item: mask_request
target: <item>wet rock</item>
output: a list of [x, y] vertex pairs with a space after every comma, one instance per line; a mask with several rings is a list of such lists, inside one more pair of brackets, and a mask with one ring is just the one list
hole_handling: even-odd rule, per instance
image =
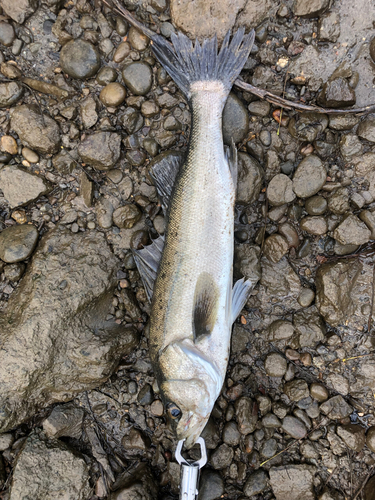
[[358, 325], [362, 325], [369, 319], [363, 313], [361, 307], [366, 297], [369, 302], [371, 302], [372, 275], [371, 266], [363, 262], [359, 259], [348, 259], [337, 262], [323, 264], [318, 270], [316, 277], [316, 303], [319, 311], [327, 322], [334, 327], [348, 323], [349, 327], [354, 328]]
[[325, 198], [321, 196], [314, 196], [308, 199], [307, 198], [305, 205], [305, 209], [309, 215], [313, 216], [320, 215], [324, 214], [327, 208], [327, 202]]
[[259, 116], [263, 117], [268, 115], [270, 111], [270, 104], [266, 101], [260, 100], [258, 101], [254, 101], [249, 104], [248, 109], [251, 115]]
[[94, 45], [87, 41], [80, 39], [72, 40], [65, 44], [61, 50], [60, 55], [60, 65], [64, 72], [68, 74], [71, 77], [77, 79], [86, 79], [94, 76], [98, 71], [100, 67], [100, 56], [98, 51]]
[[43, 194], [47, 193], [50, 189], [43, 179], [39, 177], [13, 165], [9, 166], [5, 166], [0, 172], [0, 188], [4, 194], [4, 198], [11, 208], [13, 208], [27, 204], [27, 203], [36, 199]]
[[[103, 66], [99, 71], [96, 77], [96, 80], [99, 84], [104, 86], [110, 83], [115, 81], [117, 78], [117, 73], [115, 69], [107, 66]], [[122, 45], [121, 43], [119, 47]]]
[[343, 214], [350, 210], [349, 199], [349, 193], [347, 188], [338, 188], [328, 199], [328, 207], [331, 212], [337, 215]]
[[133, 62], [127, 66], [122, 70], [122, 74], [123, 80], [126, 86], [130, 89], [133, 94], [138, 95], [143, 95], [147, 94], [150, 90], [152, 85], [152, 71], [149, 65], [145, 62]]
[[364, 500], [374, 500], [375, 496], [375, 476], [373, 475], [369, 480], [366, 485], [364, 489]]
[[309, 288], [305, 287], [306, 288], [303, 288], [299, 297], [298, 296], [298, 301], [301, 306], [305, 308], [305, 307], [309, 307], [312, 303], [314, 301], [315, 295], [314, 291]]
[[234, 457], [234, 453], [233, 449], [224, 443], [216, 450], [214, 452], [211, 457], [211, 464], [214, 469], [224, 469], [225, 467], [229, 467]]
[[[115, 491], [111, 493], [109, 500], [153, 500], [158, 497], [158, 488], [155, 482], [153, 475], [143, 462], [135, 469], [127, 470], [118, 477], [112, 487]], [[176, 472], [179, 472], [177, 468]]]
[[81, 102], [80, 109], [81, 118], [83, 126], [87, 129], [93, 127], [96, 123], [98, 119], [97, 108], [96, 102], [93, 98], [89, 97]]
[[262, 187], [264, 178], [264, 173], [263, 169], [258, 162], [253, 157], [239, 151], [238, 156], [238, 177], [237, 186], [236, 203], [243, 205], [247, 205], [253, 203], [258, 199], [260, 191]]
[[288, 251], [289, 247], [288, 243], [284, 237], [279, 234], [273, 234], [266, 239], [264, 245], [264, 256], [269, 260], [274, 263], [279, 262], [282, 258]]
[[114, 211], [113, 216], [113, 221], [115, 225], [121, 228], [130, 229], [141, 219], [142, 213], [139, 208], [135, 205], [131, 204], [127, 204], [121, 207], [120, 207]]
[[17, 460], [13, 473], [9, 499], [16, 500], [23, 498], [41, 498], [46, 499], [59, 498], [73, 498], [79, 500], [85, 500], [90, 493], [91, 489], [89, 482], [89, 469], [84, 460], [77, 452], [73, 453], [65, 444], [57, 440], [51, 441], [47, 440], [42, 433], [33, 432], [28, 438]]
[[337, 433], [348, 447], [353, 450], [358, 452], [362, 450], [365, 444], [366, 439], [365, 438], [365, 429], [359, 425], [349, 424], [350, 425], [339, 426], [337, 429]]
[[0, 83], [0, 108], [8, 108], [19, 101], [22, 97], [24, 93], [23, 87], [16, 82], [7, 82], [5, 83]]
[[291, 179], [287, 176], [283, 174], [278, 174], [271, 180], [267, 188], [267, 197], [272, 206], [280, 206], [284, 204], [292, 202], [296, 197], [293, 191], [292, 187], [292, 183]]
[[13, 434], [9, 433], [5, 433], [0, 435], [0, 450], [1, 452], [6, 450], [11, 447], [14, 441], [14, 438]]
[[341, 375], [335, 373], [331, 373], [327, 378], [327, 385], [335, 391], [345, 396], [349, 393], [349, 383], [347, 379]]
[[323, 402], [327, 400], [329, 395], [329, 394], [326, 388], [322, 385], [317, 383], [313, 383], [310, 387], [310, 393], [311, 397], [315, 399], [319, 402]]
[[[3, 270], [5, 278], [11, 281], [17, 281], [21, 278], [24, 273], [26, 265], [19, 263], [15, 263], [4, 267], [4, 270]], [[1, 238], [0, 236], [0, 240], [1, 242]], [[0, 235], [1, 237], [1, 232]]]
[[345, 218], [334, 231], [333, 236], [338, 242], [344, 245], [352, 244], [353, 245], [360, 245], [366, 243], [370, 240], [371, 235], [371, 231], [367, 227], [365, 223], [360, 220], [357, 216], [351, 214]]
[[131, 27], [128, 34], [128, 40], [134, 49], [138, 51], [142, 51], [146, 49], [148, 45], [149, 41], [149, 39], [142, 33], [134, 27]]
[[329, 128], [334, 129], [332, 130], [343, 131], [350, 130], [359, 122], [359, 118], [357, 116], [348, 114], [346, 115], [333, 115], [329, 117]]
[[322, 75], [326, 74], [326, 65], [318, 50], [312, 45], [308, 45], [298, 57], [289, 64], [289, 72], [295, 77], [290, 81], [300, 85], [308, 82], [310, 90], [315, 92], [318, 91], [322, 84]]
[[[110, 376], [111, 372], [125, 353], [129, 353], [137, 341], [137, 335], [133, 328], [128, 328], [106, 319], [112, 300], [113, 289], [117, 284], [116, 274], [118, 269], [118, 263], [101, 233], [96, 232], [74, 233], [61, 227], [45, 235], [41, 241], [31, 263], [19, 286], [10, 298], [7, 311], [0, 319], [0, 332], [3, 349], [0, 354], [0, 374], [2, 382], [0, 393], [0, 430], [4, 431], [19, 424], [40, 409], [53, 403], [72, 399], [76, 393], [96, 387]], [[19, 337], [20, 329], [24, 333]]]
[[316, 468], [313, 466], [304, 464], [302, 465], [289, 465], [278, 467], [271, 467], [269, 472], [270, 476], [270, 482], [272, 490], [277, 500], [314, 500], [315, 498], [313, 484], [314, 486], [314, 477], [316, 473]]
[[242, 397], [236, 401], [235, 406], [238, 428], [239, 432], [243, 435], [250, 434], [255, 430], [258, 419], [258, 409], [256, 403], [248, 397]]
[[313, 142], [317, 137], [321, 133], [325, 130], [328, 124], [328, 116], [324, 114], [314, 113], [302, 113], [294, 117], [289, 121], [288, 130], [291, 135], [295, 138], [301, 141]]
[[17, 133], [23, 145], [25, 145], [43, 154], [52, 154], [57, 152], [60, 147], [60, 130], [57, 122], [48, 115], [44, 114], [42, 119], [39, 109], [36, 105], [23, 105], [15, 108], [11, 117], [11, 129]]
[[268, 478], [266, 473], [262, 470], [259, 470], [252, 473], [248, 478], [244, 486], [243, 490], [245, 495], [251, 498], [253, 495], [257, 495], [261, 493], [267, 488], [268, 484]]
[[35, 248], [39, 235], [37, 229], [31, 224], [24, 224], [9, 227], [0, 232], [0, 259], [8, 263], [14, 263], [22, 261], [28, 258], [32, 253]]
[[218, 472], [204, 468], [202, 474], [201, 474], [199, 490], [198, 500], [215, 500], [222, 497], [225, 491], [224, 486], [224, 482], [221, 476]]
[[3, 46], [9, 47], [11, 46], [15, 38], [15, 32], [13, 27], [10, 23], [4, 22], [0, 22], [0, 44], [5, 45]]
[[142, 128], [143, 124], [144, 124], [144, 120], [140, 112], [135, 109], [131, 107], [127, 107], [124, 113], [119, 117], [119, 121], [128, 134], [133, 134]]
[[293, 336], [294, 332], [294, 327], [292, 323], [288, 321], [282, 320], [276, 320], [268, 327], [267, 331], [267, 335], [266, 337], [268, 341], [275, 341], [288, 339]]
[[45, 434], [48, 438], [55, 439], [64, 436], [66, 436], [78, 439], [82, 433], [82, 428], [85, 412], [82, 408], [77, 407], [74, 403], [66, 403], [68, 404], [56, 406], [52, 411], [48, 418], [43, 421], [43, 429]]
[[328, 8], [329, 4], [329, 0], [312, 0], [310, 3], [305, 0], [296, 0], [293, 7], [293, 11], [294, 15], [302, 17], [312, 18], [317, 17], [321, 14]]
[[360, 123], [357, 130], [357, 135], [361, 138], [373, 143], [374, 141], [375, 143], [375, 118], [373, 117], [368, 117]]
[[37, 9], [38, 5], [37, 0], [17, 0], [17, 2], [10, 0], [1, 0], [1, 6], [6, 14], [18, 24], [23, 24], [26, 19]]
[[317, 101], [320, 105], [324, 107], [335, 108], [340, 108], [354, 105], [356, 101], [356, 97], [355, 92], [349, 85], [348, 81], [344, 78], [336, 78], [331, 80], [330, 80], [324, 84], [322, 90], [318, 96]]
[[78, 148], [78, 152], [84, 162], [95, 167], [100, 170], [108, 170], [116, 164], [120, 156], [121, 137], [119, 134], [110, 132], [95, 132], [94, 134], [87, 136]]
[[307, 430], [303, 422], [297, 418], [291, 416], [287, 416], [283, 419], [282, 428], [284, 431], [295, 439], [300, 439], [304, 438], [307, 434]]
[[367, 431], [366, 438], [366, 444], [369, 449], [373, 452], [375, 452], [375, 426], [371, 426]]
[[285, 358], [279, 354], [275, 353], [272, 353], [267, 355], [266, 359], [264, 364], [267, 375], [274, 377], [282, 377], [285, 375], [287, 368], [287, 363]]
[[320, 158], [315, 155], [309, 155], [300, 162], [293, 177], [293, 189], [296, 195], [301, 198], [309, 198], [318, 192], [323, 186], [325, 184], [327, 175], [326, 170]]
[[247, 109], [240, 99], [234, 94], [230, 93], [225, 105], [223, 112], [223, 116], [222, 120], [223, 124], [223, 135], [224, 143], [230, 145], [233, 140], [236, 144], [244, 140], [248, 132], [249, 124], [249, 119]]
[[320, 17], [318, 25], [319, 37], [320, 41], [333, 42], [335, 43], [340, 35], [340, 16], [338, 12], [330, 12]]
[[222, 436], [223, 441], [230, 446], [236, 446], [238, 445], [240, 441], [241, 435], [238, 430], [237, 425], [236, 423], [231, 421], [226, 423], [223, 429]]
[[139, 429], [132, 427], [127, 435], [124, 436], [121, 441], [122, 446], [132, 455], [142, 455], [148, 450], [150, 445], [149, 438], [142, 433]]
[[284, 385], [284, 392], [288, 397], [292, 401], [299, 401], [302, 399], [309, 397], [309, 391], [307, 383], [301, 379], [294, 379]]
[[286, 240], [288, 244], [289, 248], [296, 248], [298, 247], [300, 243], [297, 231], [295, 229], [290, 223], [284, 223], [279, 226], [278, 231]]
[[116, 82], [112, 82], [105, 86], [100, 93], [99, 97], [102, 103], [106, 106], [112, 107], [116, 107], [123, 103], [125, 99], [126, 95], [126, 91], [124, 87], [120, 84]]
[[356, 135], [352, 134], [346, 134], [341, 137], [339, 145], [341, 154], [343, 155], [346, 160], [358, 155], [362, 152], [363, 148], [362, 143]]
[[328, 228], [326, 219], [324, 217], [312, 216], [308, 216], [301, 219], [300, 224], [300, 228], [310, 234], [317, 235], [324, 235], [327, 231]]
[[310, 308], [301, 310], [294, 315], [293, 322], [300, 347], [305, 347], [314, 346], [325, 339], [325, 327], [322, 319], [318, 313], [315, 306], [311, 306]]
[[59, 153], [53, 157], [52, 162], [55, 169], [63, 175], [67, 175], [73, 172], [73, 171], [76, 166], [76, 161], [68, 151], [64, 149]]
[[260, 248], [254, 245], [243, 244], [236, 246], [235, 251], [234, 273], [237, 278], [241, 278], [244, 277], [254, 282], [258, 281], [261, 275], [261, 270], [259, 258], [260, 254]]
[[266, 428], [277, 428], [281, 427], [282, 424], [281, 423], [277, 416], [271, 413], [268, 414], [263, 417], [262, 421], [262, 425]]
[[350, 415], [353, 411], [352, 407], [348, 405], [342, 396], [338, 395], [333, 397], [329, 399], [320, 406], [320, 411], [332, 420], [336, 420], [342, 419]]
[[39, 159], [39, 155], [30, 149], [26, 147], [25, 146], [22, 150], [22, 154], [23, 156], [28, 162], [33, 163], [38, 163], [40, 158]]

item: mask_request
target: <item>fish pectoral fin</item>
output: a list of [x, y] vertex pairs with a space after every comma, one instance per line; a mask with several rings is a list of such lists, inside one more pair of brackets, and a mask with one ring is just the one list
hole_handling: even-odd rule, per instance
[[213, 330], [218, 311], [219, 295], [218, 287], [210, 274], [206, 272], [202, 272], [199, 276], [196, 284], [193, 307], [193, 334], [194, 342], [197, 342], [202, 335], [210, 334]]
[[257, 284], [250, 280], [246, 280], [246, 282], [244, 278], [238, 280], [233, 287], [232, 292], [232, 296], [231, 317], [230, 324], [234, 323], [244, 306], [247, 300], [249, 294], [252, 289]]
[[164, 214], [166, 215], [169, 205], [172, 192], [176, 179], [177, 175], [184, 160], [184, 155], [177, 151], [164, 156], [162, 159], [156, 159], [152, 162], [151, 162], [149, 171], [158, 193]]
[[152, 244], [145, 247], [139, 250], [133, 250], [133, 255], [139, 272], [144, 285], [147, 296], [150, 302], [152, 298], [153, 290], [164, 245], [164, 236], [160, 236], [154, 240]]
[[224, 146], [225, 156], [232, 176], [233, 182], [235, 188], [235, 190], [237, 186], [238, 166], [238, 156], [237, 149], [233, 140], [233, 138], [230, 145], [231, 146]]

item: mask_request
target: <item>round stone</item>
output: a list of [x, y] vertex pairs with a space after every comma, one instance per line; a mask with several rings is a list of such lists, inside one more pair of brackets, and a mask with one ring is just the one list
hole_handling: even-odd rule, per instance
[[131, 50], [130, 44], [127, 42], [123, 42], [118, 45], [118, 46], [113, 56], [113, 60], [115, 63], [119, 63], [123, 61], [129, 54]]
[[153, 101], [146, 101], [142, 103], [141, 108], [141, 113], [147, 118], [151, 118], [158, 114], [160, 110], [158, 105]]
[[298, 302], [301, 306], [302, 307], [308, 307], [313, 301], [315, 297], [315, 295], [314, 291], [309, 288], [304, 287], [301, 292], [298, 298]]
[[317, 195], [307, 199], [305, 205], [305, 209], [309, 215], [315, 216], [324, 214], [327, 208], [327, 201], [324, 197], [320, 196]]
[[64, 72], [68, 74], [71, 77], [77, 79], [86, 79], [95, 75], [99, 69], [100, 65], [100, 56], [98, 50], [89, 42], [81, 39], [77, 39], [69, 42], [64, 45], [60, 53], [60, 65]]
[[307, 198], [312, 196], [318, 192], [323, 186], [325, 184], [327, 175], [326, 170], [320, 158], [315, 155], [309, 155], [300, 162], [293, 177], [293, 189], [296, 195], [301, 198]]
[[5, 278], [11, 281], [18, 281], [22, 276], [25, 270], [25, 264], [21, 263], [13, 263], [15, 264], [10, 264], [4, 267], [4, 274]]
[[39, 155], [29, 148], [25, 147], [22, 150], [22, 154], [23, 156], [28, 162], [33, 163], [38, 163], [39, 161]]
[[375, 426], [373, 426], [369, 428], [366, 435], [366, 443], [369, 449], [373, 452], [375, 452]]
[[328, 228], [327, 226], [327, 222], [324, 217], [312, 216], [307, 216], [300, 221], [300, 228], [310, 234], [317, 235], [322, 235], [326, 233]]
[[300, 379], [295, 379], [286, 383], [284, 386], [284, 392], [288, 397], [292, 401], [299, 401], [302, 399], [309, 397], [309, 389], [307, 384], [304, 380]]
[[99, 97], [102, 103], [106, 106], [110, 107], [114, 107], [118, 106], [124, 102], [126, 95], [126, 91], [124, 87], [120, 83], [114, 82], [105, 86], [100, 93]]
[[265, 369], [267, 374], [272, 377], [282, 377], [285, 375], [287, 368], [287, 362], [285, 358], [279, 354], [275, 353], [272, 353], [266, 356], [265, 363]]
[[267, 488], [268, 481], [267, 474], [262, 470], [258, 470], [250, 474], [244, 486], [244, 492], [247, 497], [252, 497], [261, 493]]
[[284, 237], [279, 234], [273, 234], [265, 240], [264, 249], [264, 254], [267, 259], [274, 263], [279, 262], [284, 255], [288, 252], [289, 246], [287, 241]]
[[0, 83], [0, 108], [6, 108], [10, 107], [14, 104], [20, 100], [23, 95], [24, 91], [22, 86], [16, 82], [7, 82], [5, 83]]
[[249, 126], [249, 119], [247, 109], [240, 99], [234, 94], [230, 93], [224, 108], [222, 121], [223, 125], [223, 135], [224, 143], [230, 145], [233, 140], [236, 144], [242, 141], [247, 137]]
[[10, 263], [14, 263], [22, 261], [28, 258], [35, 248], [39, 234], [35, 226], [28, 224], [12, 226], [3, 230], [0, 234], [0, 258], [5, 262]]
[[151, 68], [147, 63], [143, 62], [134, 62], [125, 67], [122, 71], [122, 75], [124, 83], [130, 89], [133, 94], [139, 95], [143, 95], [147, 94], [150, 90], [152, 86], [152, 72]]
[[128, 39], [130, 43], [135, 50], [142, 51], [146, 49], [149, 43], [149, 38], [134, 27], [131, 27], [128, 34]]
[[0, 22], [0, 44], [1, 44], [7, 47], [11, 46], [15, 38], [15, 33], [14, 29], [12, 25], [6, 22]]
[[271, 135], [269, 131], [267, 130], [262, 130], [259, 135], [259, 138], [262, 144], [266, 147], [270, 146], [272, 141]]
[[113, 214], [113, 220], [115, 225], [121, 228], [129, 229], [133, 227], [140, 219], [142, 215], [142, 213], [139, 208], [135, 205], [129, 203], [123, 206], [116, 209]]
[[96, 81], [101, 85], [103, 85], [103, 86], [115, 81], [117, 78], [117, 73], [115, 69], [107, 66], [105, 66], [100, 69], [96, 77]]
[[17, 143], [15, 139], [11, 136], [7, 135], [5, 135], [1, 137], [0, 144], [1, 150], [8, 153], [12, 155], [16, 155], [18, 151]]
[[303, 422], [297, 418], [291, 416], [287, 416], [283, 419], [282, 428], [284, 431], [295, 439], [301, 439], [305, 437], [307, 433], [307, 430]]
[[292, 186], [292, 181], [287, 175], [283, 174], [278, 174], [273, 177], [268, 186], [267, 191], [267, 197], [272, 206], [280, 206], [292, 202], [296, 197], [293, 191]]

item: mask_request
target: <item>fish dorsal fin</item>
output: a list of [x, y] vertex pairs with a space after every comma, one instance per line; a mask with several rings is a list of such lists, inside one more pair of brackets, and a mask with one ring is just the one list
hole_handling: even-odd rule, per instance
[[177, 175], [184, 160], [184, 155], [180, 152], [176, 151], [172, 151], [167, 153], [163, 153], [154, 159], [150, 164], [149, 171], [158, 193], [164, 214], [167, 212], [172, 192], [176, 179]]
[[199, 276], [196, 285], [194, 297], [193, 312], [193, 331], [194, 343], [203, 335], [210, 334], [213, 330], [217, 315], [218, 309], [219, 290], [214, 280], [210, 274], [206, 272], [202, 272]]
[[164, 236], [160, 236], [152, 242], [153, 243], [139, 250], [133, 250], [134, 259], [143, 282], [148, 299], [151, 303], [153, 290], [164, 245]]
[[245, 281], [243, 277], [242, 279], [238, 280], [233, 287], [232, 292], [231, 320], [230, 324], [232, 324], [237, 318], [244, 306], [247, 300], [249, 294], [252, 289], [256, 284], [250, 280]]

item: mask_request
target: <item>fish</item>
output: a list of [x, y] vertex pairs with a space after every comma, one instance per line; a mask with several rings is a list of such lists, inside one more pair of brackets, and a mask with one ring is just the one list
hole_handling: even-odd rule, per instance
[[230, 91], [249, 55], [254, 39], [254, 30], [247, 34], [242, 27], [231, 38], [231, 31], [227, 33], [219, 51], [216, 37], [193, 43], [182, 33], [172, 33], [171, 38], [172, 44], [138, 23], [137, 27], [150, 37], [152, 49], [156, 57], [187, 98], [192, 114], [190, 139], [186, 157], [177, 154], [168, 156], [155, 164], [150, 173], [156, 186], [167, 221], [165, 234], [154, 240], [151, 245], [132, 251], [148, 297], [151, 302], [149, 348], [151, 360], [165, 408], [179, 440], [185, 440], [185, 448], [191, 448], [202, 433], [223, 386], [229, 357], [232, 326], [246, 302], [249, 293], [255, 283], [241, 278], [233, 287], [234, 211], [237, 176], [237, 151], [234, 144], [224, 149], [222, 130], [222, 115], [224, 106]]

